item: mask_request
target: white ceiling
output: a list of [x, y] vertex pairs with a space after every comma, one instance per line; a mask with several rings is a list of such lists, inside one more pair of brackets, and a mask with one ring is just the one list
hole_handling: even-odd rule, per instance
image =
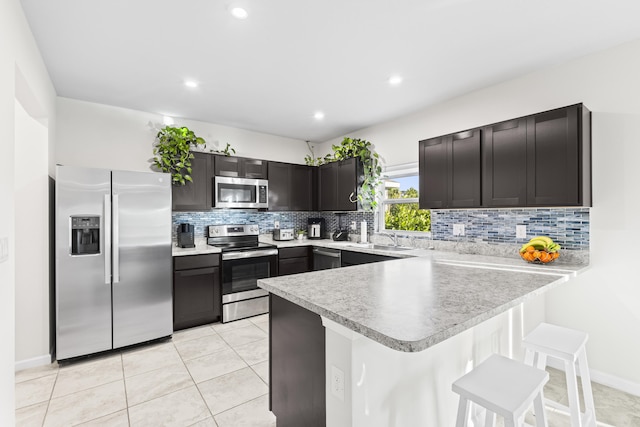
[[[203, 121], [318, 142], [407, 114], [473, 90], [599, 50], [640, 38], [640, 0], [243, 0], [233, 1], [217, 0], [22, 0], [23, 7], [59, 96]], [[246, 20], [236, 20], [227, 11], [231, 4], [243, 5], [250, 14]], [[401, 85], [392, 88], [386, 80], [395, 73], [405, 78]], [[198, 81], [201, 87], [191, 90], [182, 84], [186, 78]], [[323, 111], [327, 117], [320, 122], [313, 118], [315, 111]]]

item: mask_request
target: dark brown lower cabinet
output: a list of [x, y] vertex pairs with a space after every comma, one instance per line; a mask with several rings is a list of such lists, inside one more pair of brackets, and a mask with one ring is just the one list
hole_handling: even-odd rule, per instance
[[278, 272], [280, 276], [307, 272], [311, 271], [311, 246], [303, 246], [305, 247], [281, 248], [279, 250], [279, 267]]
[[276, 417], [278, 427], [324, 427], [326, 423], [325, 366], [325, 331], [320, 316], [275, 295], [270, 294], [270, 379], [269, 383], [270, 393], [270, 408]]
[[384, 255], [372, 254], [342, 250], [341, 253], [341, 267], [345, 267], [355, 265], [365, 264], [398, 259], [394, 257]]
[[173, 309], [173, 327], [174, 331], [214, 322], [220, 320], [221, 314], [221, 290], [220, 265], [220, 254], [206, 254], [174, 257]]

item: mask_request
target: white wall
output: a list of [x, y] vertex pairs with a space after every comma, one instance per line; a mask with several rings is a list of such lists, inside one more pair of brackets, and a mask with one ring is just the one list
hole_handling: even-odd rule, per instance
[[[132, 170], [149, 170], [154, 140], [159, 129], [163, 127], [161, 115], [65, 98], [59, 97], [57, 104], [57, 126], [56, 163], [67, 165]], [[175, 126], [187, 126], [207, 142], [207, 148], [222, 149], [228, 143], [235, 149], [237, 156], [250, 157], [294, 163], [303, 163], [308, 150], [304, 141], [281, 137], [192, 120], [175, 119]]]
[[[591, 211], [591, 271], [547, 295], [547, 321], [589, 331], [588, 353], [590, 365], [596, 372], [595, 378], [622, 386], [621, 379], [626, 381], [627, 390], [640, 394], [640, 334], [640, 287], [635, 265], [636, 243], [640, 235], [636, 222], [640, 212], [640, 203], [637, 174], [640, 144], [637, 128], [640, 122], [640, 40], [550, 68], [463, 96], [403, 118], [350, 133], [349, 136], [370, 140], [389, 165], [417, 162], [419, 140], [581, 102], [593, 111], [593, 207]], [[327, 152], [339, 138], [322, 144], [322, 152]]]
[[[0, 263], [0, 335], [2, 339], [0, 354], [0, 425], [14, 425], [14, 377], [15, 347], [14, 340], [15, 244], [14, 181], [15, 167], [13, 163], [15, 150], [14, 111], [16, 98], [41, 122], [55, 119], [55, 92], [49, 77], [22, 11], [19, 0], [5, 0], [0, 3], [0, 115], [2, 126], [2, 138], [0, 138], [0, 152], [4, 161], [0, 170], [0, 241], [7, 240], [9, 252], [8, 258]], [[38, 99], [42, 109], [32, 108], [34, 99]], [[49, 144], [52, 144], [52, 127], [49, 127]], [[36, 172], [47, 173], [46, 168]], [[47, 218], [47, 212], [42, 212], [43, 218]], [[47, 244], [45, 235], [43, 245]]]
[[49, 363], [49, 269], [48, 248], [46, 241], [49, 231], [47, 215], [42, 215], [48, 211], [48, 141], [47, 128], [28, 114], [20, 103], [16, 100], [15, 105], [15, 249], [15, 314], [16, 328], [15, 332], [16, 352], [15, 356], [17, 367], [24, 368]]

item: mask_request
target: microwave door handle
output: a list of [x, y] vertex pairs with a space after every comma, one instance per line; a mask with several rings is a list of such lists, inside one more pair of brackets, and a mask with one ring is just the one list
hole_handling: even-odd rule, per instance
[[104, 220], [103, 233], [104, 255], [105, 253], [104, 262], [104, 274], [105, 284], [111, 284], [111, 213], [111, 197], [109, 193], [108, 195], [104, 195]]
[[113, 197], [113, 283], [120, 283], [119, 268], [119, 198], [118, 194], [114, 194]]

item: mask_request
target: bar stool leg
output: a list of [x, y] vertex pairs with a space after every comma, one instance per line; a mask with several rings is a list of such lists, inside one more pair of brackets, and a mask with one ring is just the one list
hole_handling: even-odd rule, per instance
[[584, 398], [586, 416], [588, 420], [586, 424], [590, 426], [595, 427], [596, 425], [595, 407], [594, 403], [590, 377], [587, 361], [586, 351], [584, 349], [578, 356], [579, 367], [581, 378], [581, 382]]
[[577, 378], [575, 366], [575, 363], [570, 361], [565, 361], [565, 370], [570, 412], [571, 414], [571, 427], [582, 427], [581, 415], [577, 382]]
[[548, 427], [544, 405], [544, 399], [542, 389], [534, 401], [534, 411], [536, 422], [537, 427]]
[[496, 414], [488, 409], [487, 408], [485, 418], [485, 422], [484, 426], [487, 427], [493, 427], [495, 426]]
[[460, 396], [457, 415], [456, 427], [466, 427], [468, 418], [469, 408], [469, 404], [468, 400], [464, 397]]

